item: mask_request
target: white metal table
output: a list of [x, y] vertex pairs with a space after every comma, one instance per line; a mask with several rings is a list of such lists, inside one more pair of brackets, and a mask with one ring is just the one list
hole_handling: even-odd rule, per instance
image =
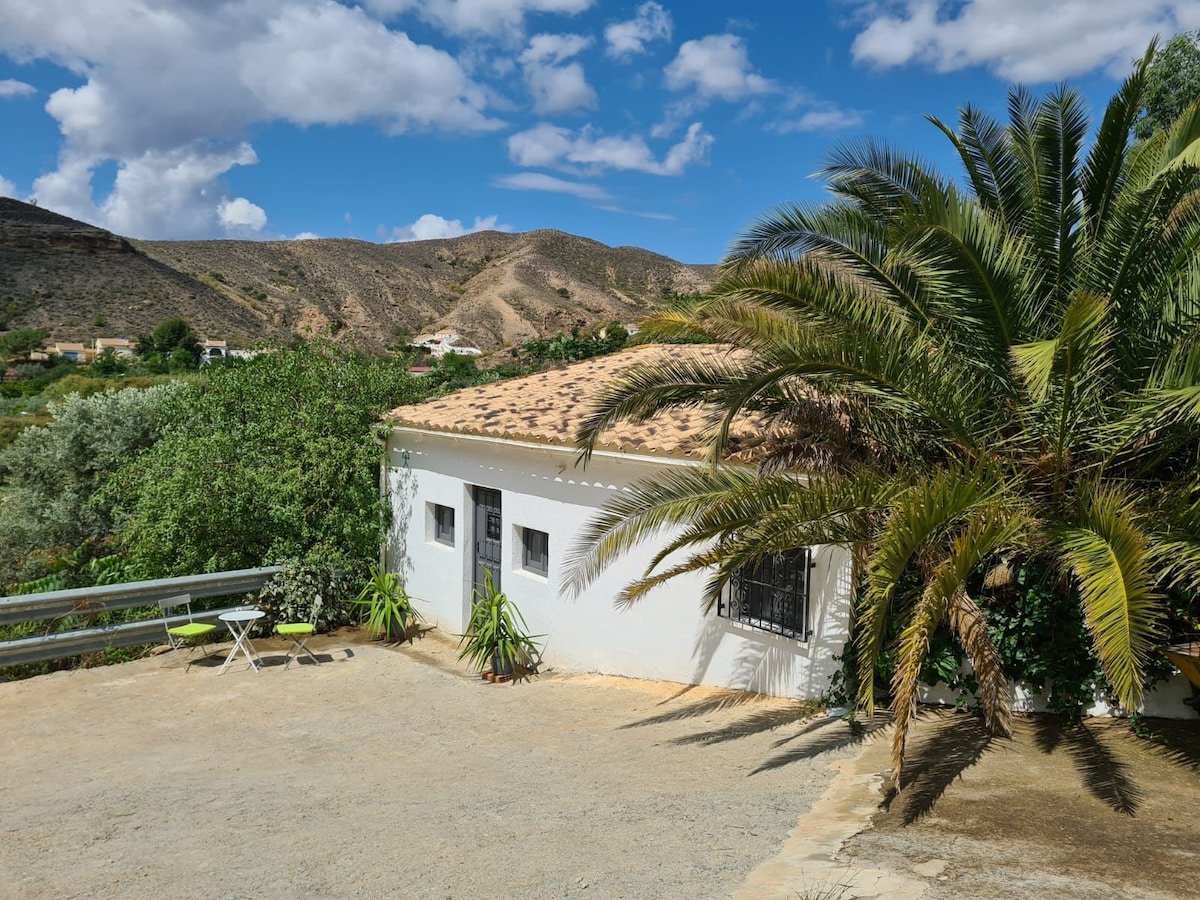
[[220, 669], [218, 675], [223, 674], [234, 661], [240, 650], [252, 668], [259, 672], [261, 664], [258, 655], [249, 638], [249, 633], [257, 620], [263, 618], [266, 614], [263, 610], [245, 609], [222, 614], [218, 618], [227, 623], [230, 632], [235, 638], [234, 645]]

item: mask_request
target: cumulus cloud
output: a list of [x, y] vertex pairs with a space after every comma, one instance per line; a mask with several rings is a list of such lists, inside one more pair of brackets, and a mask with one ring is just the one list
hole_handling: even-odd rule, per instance
[[450, 33], [457, 34], [506, 32], [512, 34], [522, 32], [527, 15], [543, 13], [577, 14], [591, 7], [594, 0], [366, 0], [367, 8], [384, 17], [394, 17], [405, 13], [414, 12], [425, 20]]
[[0, 175], [0, 197], [18, 199], [16, 184]]
[[676, 57], [665, 69], [667, 87], [675, 91], [693, 90], [701, 97], [735, 101], [774, 90], [772, 82], [753, 71], [744, 40], [739, 36], [726, 33], [683, 42]]
[[577, 62], [567, 62], [592, 44], [591, 38], [573, 34], [538, 34], [531, 39], [528, 47], [518, 58], [535, 103], [535, 112], [543, 115], [563, 112], [582, 107], [595, 107], [597, 98], [596, 93], [587, 82], [582, 66]]
[[[149, 151], [120, 162], [112, 191], [99, 206], [90, 199], [95, 159], [67, 152], [60, 159], [57, 169], [34, 180], [33, 194], [43, 206], [135, 238], [163, 237], [196, 238], [226, 233], [230, 225], [218, 211], [227, 202], [214, 183], [233, 167], [256, 164], [258, 158], [249, 144], [218, 148], [200, 144], [163, 151]], [[234, 200], [234, 209], [247, 212]]]
[[0, 99], [14, 98], [30, 96], [37, 92], [35, 87], [27, 83], [12, 79], [4, 79], [0, 81]]
[[218, 217], [223, 227], [232, 232], [247, 230], [254, 232], [260, 232], [266, 224], [267, 220], [266, 212], [259, 206], [242, 197], [232, 199], [219, 202], [217, 209]]
[[965, 0], [950, 5], [936, 0], [859, 0], [865, 24], [851, 46], [854, 60], [882, 68], [916, 63], [946, 72], [980, 65], [1007, 79], [1035, 82], [1058, 80], [1104, 67], [1117, 76], [1127, 72], [1132, 58], [1140, 56], [1156, 33], [1163, 36], [1200, 27], [1200, 5], [1192, 0], [995, 0]]
[[541, 173], [524, 172], [495, 178], [492, 182], [493, 186], [505, 189], [536, 191], [567, 194], [587, 200], [600, 201], [609, 199], [609, 194], [598, 185], [582, 182], [572, 181]]
[[322, 236], [313, 232], [305, 231], [297, 234], [291, 238], [291, 240], [300, 241], [321, 239]]
[[604, 32], [608, 55], [618, 59], [625, 59], [646, 52], [646, 44], [655, 40], [669, 40], [672, 34], [673, 22], [670, 13], [657, 2], [646, 2], [639, 6], [633, 19], [608, 25]]
[[682, 140], [668, 150], [660, 161], [641, 136], [620, 137], [603, 135], [588, 125], [577, 132], [547, 123], [541, 123], [535, 127], [513, 135], [507, 140], [510, 159], [518, 165], [530, 167], [583, 167], [594, 170], [612, 169], [643, 172], [648, 174], [676, 176], [681, 174], [690, 165], [705, 160], [714, 138], [703, 129], [702, 123], [693, 123]]
[[[372, 122], [394, 133], [413, 129], [476, 133], [501, 126], [488, 115], [489, 97], [452, 55], [393, 30], [361, 8], [325, 0], [260, 0], [215, 4], [197, 0], [38, 0], [0, 0], [0, 52], [22, 61], [45, 60], [71, 68], [84, 83], [55, 91], [45, 105], [64, 137], [58, 169], [39, 178], [35, 188], [44, 203], [117, 230], [144, 237], [191, 237], [202, 220], [209, 234], [221, 234], [220, 203], [230, 201], [217, 180], [246, 154], [212, 149], [214, 143], [237, 141], [252, 124], [281, 120], [303, 125]], [[116, 161], [120, 173], [112, 195], [93, 205], [91, 173], [105, 161]], [[128, 199], [141, 191], [154, 209], [140, 216], [131, 210]], [[164, 182], [158, 192], [144, 181], [155, 176], [180, 180]], [[176, 216], [164, 207], [169, 197], [181, 204]], [[195, 182], [200, 173], [210, 173], [207, 183]]]
[[447, 219], [435, 214], [424, 214], [410, 225], [394, 227], [386, 236], [386, 242], [402, 242], [451, 238], [486, 230], [511, 231], [511, 226], [497, 224], [498, 216], [476, 217], [472, 226], [466, 228], [459, 219]]
[[267, 114], [301, 124], [343, 124], [372, 119], [382, 120], [394, 132], [415, 127], [436, 127], [454, 131], [484, 130], [497, 125], [480, 112], [486, 103], [483, 89], [472, 83], [458, 62], [445, 51], [413, 42], [406, 34], [395, 32], [357, 11], [329, 2], [315, 7], [297, 6], [284, 8], [268, 22], [266, 33], [242, 47], [239, 72], [244, 85], [263, 105]]

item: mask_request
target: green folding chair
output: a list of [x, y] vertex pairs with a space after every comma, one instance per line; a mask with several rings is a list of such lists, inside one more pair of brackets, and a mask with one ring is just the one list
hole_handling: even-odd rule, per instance
[[284, 668], [288, 668], [292, 660], [298, 660], [300, 653], [304, 653], [320, 666], [320, 661], [306, 646], [306, 642], [315, 632], [318, 616], [323, 602], [319, 594], [315, 599], [309, 621], [300, 623], [281, 623], [276, 625], [275, 630], [277, 634], [289, 638], [293, 646], [289, 649]]
[[[164, 621], [167, 638], [175, 659], [179, 660], [185, 658], [181, 651], [186, 649], [189, 654], [199, 646], [204, 652], [205, 659], [209, 655], [207, 645], [201, 640], [216, 630], [217, 626], [211, 623], [194, 622], [190, 606], [190, 594], [185, 594], [160, 600], [159, 604], [164, 618], [171, 617], [180, 606], [185, 608], [188, 622], [172, 626]], [[189, 670], [193, 660], [189, 659], [185, 668], [185, 672]]]

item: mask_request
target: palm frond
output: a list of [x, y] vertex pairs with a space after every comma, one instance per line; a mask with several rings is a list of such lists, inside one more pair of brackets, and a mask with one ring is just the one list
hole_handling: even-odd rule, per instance
[[1148, 70], [1156, 49], [1156, 43], [1152, 42], [1141, 60], [1127, 77], [1107, 106], [1098, 134], [1089, 152], [1080, 181], [1087, 225], [1093, 241], [1101, 237], [1108, 223], [1108, 213], [1120, 192], [1126, 168], [1126, 156], [1134, 124], [1142, 108]]
[[1100, 488], [1081, 498], [1078, 526], [1060, 530], [1056, 536], [1057, 549], [1064, 564], [1077, 583], [1084, 610], [1085, 621], [1106, 679], [1121, 703], [1129, 710], [1137, 710], [1141, 704], [1152, 642], [1162, 617], [1160, 595], [1156, 592], [1149, 538], [1138, 526], [1133, 515], [1134, 499], [1127, 491], [1110, 486]]
[[998, 732], [1007, 731], [1011, 705], [997, 655], [977, 607], [966, 592], [966, 581], [984, 559], [1011, 545], [1026, 524], [1024, 514], [1002, 505], [976, 507], [949, 541], [945, 556], [934, 566], [897, 642], [897, 663], [892, 682], [893, 740], [893, 782], [898, 788], [902, 783], [902, 768], [908, 729], [916, 713], [921, 670], [928, 655], [930, 642], [937, 627], [950, 617], [957, 626], [956, 635], [965, 639], [964, 646], [979, 655], [970, 657], [982, 674], [980, 700], [990, 726]]

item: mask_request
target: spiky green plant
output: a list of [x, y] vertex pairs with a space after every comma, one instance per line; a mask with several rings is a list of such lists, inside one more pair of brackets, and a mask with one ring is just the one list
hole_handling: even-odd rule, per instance
[[370, 636], [387, 641], [396, 641], [405, 638], [409, 626], [422, 618], [406, 591], [404, 580], [397, 574], [372, 566], [370, 570], [370, 578], [361, 591], [352, 602], [364, 607], [363, 614], [364, 627]]
[[[594, 518], [573, 557], [573, 585], [580, 588], [639, 540], [670, 535], [650, 569], [624, 589], [626, 603], [683, 572], [709, 572], [708, 603], [740, 567], [800, 545], [854, 545], [860, 599], [855, 626], [859, 705], [870, 713], [876, 706], [874, 667], [883, 652], [895, 651], [893, 775], [901, 785], [906, 735], [916, 708], [920, 670], [935, 630], [946, 624], [973, 662], [982, 712], [995, 732], [1008, 730], [1009, 690], [972, 575], [997, 561], [1040, 560], [1062, 572], [1057, 589], [1078, 595], [1096, 655], [1113, 694], [1128, 709], [1138, 708], [1164, 615], [1163, 592], [1170, 587], [1200, 589], [1200, 103], [1191, 104], [1170, 130], [1137, 144], [1130, 133], [1145, 91], [1147, 56], [1112, 99], [1092, 140], [1081, 95], [1064, 86], [1039, 101], [1021, 88], [1010, 92], [1007, 126], [970, 105], [961, 110], [957, 130], [931, 118], [956, 148], [966, 174], [960, 185], [916, 159], [870, 141], [836, 150], [823, 172], [834, 200], [817, 206], [785, 205], [767, 214], [735, 243], [708, 298], [653, 316], [645, 328], [662, 337], [703, 335], [730, 348], [726, 355], [670, 354], [632, 369], [601, 392], [577, 435], [584, 457], [608, 427], [621, 420], [641, 421], [680, 405], [710, 405], [720, 416], [709, 435], [710, 466], [665, 474], [618, 495]], [[752, 414], [763, 439], [758, 471], [721, 464], [729, 433]], [[893, 647], [887, 645], [886, 622], [898, 615], [903, 625]]]
[[508, 674], [518, 665], [532, 670], [540, 652], [533, 636], [528, 635], [528, 627], [515, 603], [495, 586], [491, 572], [485, 569], [483, 585], [476, 590], [471, 614], [466, 631], [460, 638], [459, 659], [468, 661], [476, 670], [483, 671], [490, 664], [498, 674]]

